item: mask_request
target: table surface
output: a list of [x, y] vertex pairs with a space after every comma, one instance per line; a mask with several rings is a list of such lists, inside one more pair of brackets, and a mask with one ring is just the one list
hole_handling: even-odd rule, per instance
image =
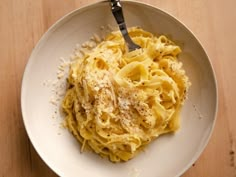
[[[95, 0], [1, 0], [0, 5], [0, 108], [0, 177], [56, 177], [57, 175], [43, 162], [34, 149], [27, 135], [23, 124], [20, 105], [20, 92], [21, 82], [25, 65], [33, 48], [46, 30], [57, 20], [67, 13], [79, 7], [97, 1]], [[235, 50], [236, 42], [236, 1], [234, 0], [196, 0], [192, 1], [188, 0], [140, 0], [140, 1], [149, 3], [175, 16], [194, 32], [197, 37], [199, 38], [211, 59], [216, 75], [218, 83], [219, 107], [215, 129], [208, 145], [195, 164], [182, 176], [187, 177], [236, 177], [235, 143], [236, 139], [236, 109], [233, 104], [236, 102], [236, 73], [234, 70], [236, 66]]]

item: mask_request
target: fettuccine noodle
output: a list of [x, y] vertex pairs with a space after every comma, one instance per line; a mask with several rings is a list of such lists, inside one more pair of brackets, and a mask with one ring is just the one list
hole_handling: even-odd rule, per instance
[[128, 53], [122, 37], [119, 31], [113, 32], [106, 37], [100, 44], [82, 57], [77, 59], [71, 66], [68, 79], [69, 85], [62, 106], [67, 115], [65, 120], [67, 127], [82, 145], [82, 150], [86, 149], [90, 149], [103, 157], [107, 157], [113, 162], [127, 161], [132, 158], [149, 143], [160, 135], [171, 132], [175, 132], [179, 127], [179, 113], [185, 99], [190, 83], [182, 67], [182, 63], [176, 58], [181, 51], [180, 47], [175, 44], [164, 35], [157, 37], [150, 33], [138, 28], [130, 28], [129, 33], [135, 43], [139, 44], [142, 48]]

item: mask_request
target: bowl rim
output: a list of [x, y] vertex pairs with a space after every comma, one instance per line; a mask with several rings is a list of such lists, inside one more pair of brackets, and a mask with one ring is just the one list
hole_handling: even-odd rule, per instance
[[[64, 15], [51, 25], [44, 33], [40, 38], [32, 50], [26, 65], [25, 66], [21, 83], [21, 92], [20, 99], [21, 97], [20, 103], [23, 122], [25, 128], [28, 136], [34, 148], [37, 153], [47, 166], [59, 176], [64, 173], [52, 163], [47, 158], [37, 145], [37, 143], [33, 137], [33, 133], [31, 131], [29, 124], [27, 124], [26, 113], [26, 109], [24, 106], [25, 89], [26, 81], [26, 77], [29, 71], [30, 66], [33, 61], [33, 58], [41, 44], [48, 37], [52, 31], [65, 23], [69, 19], [78, 14], [104, 3], [109, 3], [105, 0], [101, 1], [87, 4], [75, 9], [68, 13]], [[208, 144], [210, 139], [212, 136], [214, 128], [216, 123], [218, 110], [218, 85], [214, 68], [210, 59], [201, 42], [187, 26], [182, 21], [178, 19], [174, 16], [166, 11], [159, 8], [153, 5], [143, 2], [128, 0], [123, 0], [122, 3], [126, 3], [140, 5], [157, 10], [161, 13], [165, 15], [170, 17], [171, 19], [183, 26], [198, 43], [201, 49], [207, 57], [211, 70], [214, 81], [215, 95], [215, 101], [214, 114], [213, 121], [211, 125], [209, 134], [202, 146], [200, 150], [195, 153], [195, 154], [185, 167], [180, 170], [175, 176], [176, 177], [183, 175], [192, 165], [200, 156], [203, 152]]]

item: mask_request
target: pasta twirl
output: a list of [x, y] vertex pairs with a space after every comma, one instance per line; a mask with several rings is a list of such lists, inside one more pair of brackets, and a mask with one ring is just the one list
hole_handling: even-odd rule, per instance
[[162, 134], [176, 131], [179, 127], [179, 113], [185, 99], [190, 83], [182, 67], [182, 63], [178, 61], [177, 56], [181, 51], [180, 47], [176, 45], [164, 35], [157, 37], [150, 33], [138, 28], [131, 28], [129, 31], [130, 35], [135, 42], [142, 48], [131, 52], [127, 52], [121, 33], [117, 31], [110, 34], [90, 52], [85, 54], [82, 58], [78, 58], [71, 66], [68, 79], [69, 85], [62, 106], [67, 115], [65, 120], [68, 128], [82, 145], [82, 149], [89, 148], [103, 157], [107, 157], [114, 162], [126, 161], [132, 158], [148, 144]]

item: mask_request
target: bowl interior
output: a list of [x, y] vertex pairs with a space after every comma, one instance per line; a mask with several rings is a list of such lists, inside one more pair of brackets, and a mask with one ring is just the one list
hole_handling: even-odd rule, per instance
[[59, 127], [64, 117], [52, 118], [55, 108], [50, 102], [50, 98], [52, 93], [51, 88], [44, 85], [45, 80], [55, 80], [60, 57], [68, 59], [74, 48], [77, 43], [81, 44], [86, 41], [95, 33], [100, 34], [101, 30], [100, 27], [109, 25], [116, 26], [108, 2], [102, 2], [91, 5], [73, 12], [66, 16], [55, 24], [43, 37], [35, 48], [30, 58], [26, 68], [22, 85], [22, 110], [25, 126], [32, 142], [37, 151], [47, 164], [57, 173], [61, 176], [108, 177], [129, 177], [133, 176], [160, 177], [171, 177], [181, 175], [198, 157], [206, 145], [210, 136], [214, 123], [217, 104], [217, 98], [215, 78], [208, 57], [199, 43], [189, 30], [171, 16], [153, 7], [135, 2], [124, 2], [122, 3], [127, 26], [139, 26], [146, 30], [156, 34], [166, 34], [183, 47], [183, 53], [179, 56], [182, 62], [192, 84], [189, 93], [188, 100], [186, 101], [181, 114], [181, 128], [177, 133], [169, 135], [162, 136], [148, 146], [145, 152], [140, 153], [136, 158], [125, 163], [114, 164], [92, 153], [86, 152], [81, 154], [79, 144], [67, 130]]

